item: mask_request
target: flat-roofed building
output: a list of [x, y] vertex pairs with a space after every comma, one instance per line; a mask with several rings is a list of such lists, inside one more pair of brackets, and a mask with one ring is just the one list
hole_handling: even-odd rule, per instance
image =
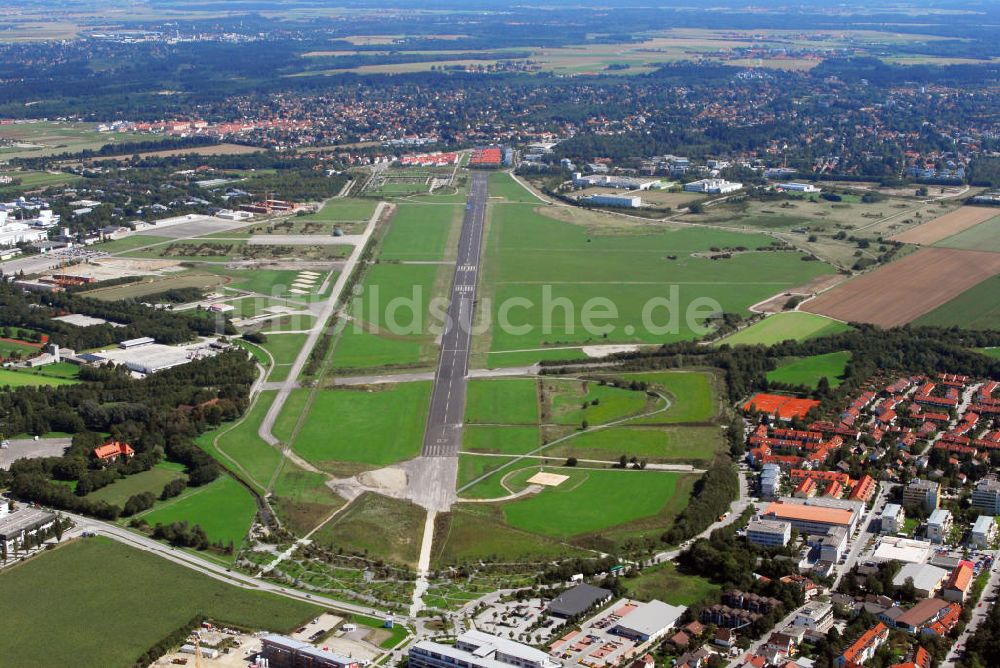
[[873, 562], [899, 561], [905, 563], [925, 563], [929, 558], [932, 548], [932, 544], [926, 541], [890, 536], [879, 538], [878, 543], [870, 558]]
[[939, 543], [947, 542], [953, 525], [953, 516], [950, 510], [938, 508], [930, 516], [927, 521], [927, 536], [932, 542]]
[[743, 188], [743, 184], [736, 182], [730, 182], [723, 179], [713, 178], [708, 178], [688, 183], [683, 186], [683, 190], [687, 192], [693, 192], [707, 194], [726, 194], [738, 191]]
[[285, 636], [275, 635], [267, 635], [262, 638], [262, 653], [271, 668], [361, 668], [363, 663], [355, 659], [324, 650], [319, 649], [308, 643]]
[[880, 533], [893, 534], [901, 531], [905, 523], [905, 511], [902, 505], [898, 504], [887, 504], [884, 508], [880, 517]]
[[762, 519], [782, 521], [787, 522], [801, 534], [813, 534], [824, 535], [836, 527], [844, 527], [849, 535], [856, 528], [860, 515], [857, 508], [831, 506], [819, 503], [821, 501], [834, 501], [827, 499], [804, 500], [783, 498], [769, 504], [761, 514]]
[[654, 641], [662, 637], [675, 626], [677, 621], [684, 613], [686, 608], [682, 606], [675, 606], [656, 600], [652, 600], [643, 604], [622, 618], [612, 630], [613, 633], [641, 642]]
[[980, 515], [975, 522], [971, 530], [969, 542], [973, 546], [984, 549], [989, 547], [995, 539], [997, 534], [997, 526], [993, 516], [987, 515]]
[[827, 631], [833, 626], [833, 607], [831, 603], [819, 601], [810, 601], [797, 611], [793, 621], [793, 625], [802, 627], [822, 633]]
[[819, 544], [820, 552], [820, 560], [835, 563], [839, 562], [846, 552], [848, 543], [848, 533], [846, 527], [834, 527], [821, 539]]
[[893, 585], [897, 587], [903, 586], [907, 580], [911, 580], [918, 595], [924, 598], [932, 596], [939, 590], [948, 576], [948, 571], [932, 565], [924, 564], [908, 563], [903, 566], [893, 579]]
[[408, 653], [408, 666], [416, 668], [560, 668], [562, 664], [551, 658], [547, 653], [524, 644], [475, 630], [470, 630], [458, 636], [454, 645], [444, 644], [428, 641], [420, 641], [411, 646]]
[[548, 605], [546, 609], [550, 615], [565, 618], [575, 617], [600, 604], [606, 603], [612, 599], [612, 592], [606, 589], [587, 584], [580, 584], [563, 592], [552, 600]]
[[933, 510], [937, 508], [939, 504], [939, 487], [938, 483], [932, 481], [919, 479], [914, 479], [904, 488], [903, 497], [904, 505], [917, 506], [921, 506], [928, 510]]
[[14, 552], [24, 547], [29, 537], [34, 537], [40, 532], [46, 531], [54, 525], [57, 517], [52, 513], [41, 509], [24, 506], [12, 511], [8, 510], [8, 503], [5, 499], [0, 505], [3, 509], [0, 513], [0, 545], [8, 559], [12, 556]]
[[773, 498], [778, 496], [782, 477], [781, 467], [773, 463], [768, 463], [763, 465], [760, 478], [760, 487], [761, 495], [766, 498]]
[[972, 507], [983, 510], [992, 515], [1000, 515], [1000, 480], [994, 477], [987, 477], [978, 481], [972, 493]]
[[788, 544], [791, 536], [791, 523], [779, 521], [756, 519], [749, 523], [747, 529], [747, 539], [754, 544], [765, 547], [783, 547]]

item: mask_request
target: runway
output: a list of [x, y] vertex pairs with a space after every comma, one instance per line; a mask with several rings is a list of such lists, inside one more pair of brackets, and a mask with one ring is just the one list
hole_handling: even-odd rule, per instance
[[487, 197], [487, 173], [473, 172], [459, 243], [457, 264], [450, 294], [446, 325], [442, 335], [440, 357], [434, 379], [430, 409], [421, 454], [427, 457], [457, 457], [461, 442], [466, 396], [466, 380], [470, 350], [470, 344]]

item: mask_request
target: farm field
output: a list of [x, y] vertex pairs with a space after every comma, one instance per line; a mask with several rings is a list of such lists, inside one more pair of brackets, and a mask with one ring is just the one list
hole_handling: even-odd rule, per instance
[[113, 505], [123, 507], [128, 499], [133, 495], [145, 492], [151, 492], [158, 498], [164, 486], [169, 482], [176, 479], [184, 478], [183, 466], [167, 462], [161, 462], [152, 469], [122, 478], [111, 484], [88, 494], [87, 498], [99, 501], [105, 501]]
[[[232, 586], [151, 554], [99, 537], [74, 541], [0, 573], [0, 604], [8, 614], [0, 616], [0, 633], [4, 639], [4, 663], [11, 665], [42, 665], [54, 668], [78, 666], [130, 666], [150, 647], [200, 614], [218, 622], [288, 633], [316, 615], [320, 609], [310, 604]], [[109, 642], [107, 627], [109, 619], [128, 620], [129, 633], [117, 634], [114, 642]], [[59, 591], [59, 596], [39, 596], [40, 591]]]
[[1000, 215], [997, 215], [988, 220], [943, 239], [934, 245], [938, 247], [984, 251], [1000, 253]]
[[187, 521], [189, 525], [200, 525], [212, 543], [220, 540], [223, 544], [234, 543], [234, 553], [227, 560], [233, 560], [249, 530], [257, 510], [255, 502], [250, 492], [228, 475], [222, 474], [214, 481], [140, 515], [152, 528], [158, 523], [165, 524]]
[[779, 365], [775, 370], [768, 372], [767, 377], [769, 382], [777, 382], [816, 388], [821, 377], [826, 377], [831, 388], [840, 386], [845, 368], [851, 357], [850, 352], [836, 352], [827, 354], [787, 360]]
[[468, 383], [466, 410], [466, 422], [472, 424], [516, 424], [535, 425], [539, 420], [537, 383], [535, 379], [518, 379], [472, 380]]
[[989, 278], [952, 299], [916, 319], [912, 324], [920, 325], [950, 327], [956, 326], [968, 329], [1000, 329], [1000, 301], [997, 297], [1000, 293], [1000, 275]]
[[5, 387], [17, 388], [18, 387], [41, 386], [57, 386], [73, 384], [79, 382], [72, 379], [26, 372], [14, 371], [7, 369], [0, 369], [0, 388]]
[[775, 314], [718, 341], [716, 345], [728, 344], [733, 345], [772, 345], [790, 339], [802, 341], [843, 332], [850, 329], [848, 325], [826, 317], [801, 311], [776, 313]]
[[997, 210], [987, 207], [964, 206], [892, 237], [893, 241], [923, 245], [930, 245], [935, 244], [997, 216]]
[[[770, 246], [772, 240], [767, 236], [698, 228], [666, 229], [607, 216], [593, 218], [610, 221], [618, 227], [594, 227], [549, 218], [543, 209], [521, 204], [493, 205], [486, 255], [485, 287], [494, 289], [492, 314], [480, 310], [479, 317], [494, 323], [489, 351], [519, 350], [554, 345], [593, 343], [652, 343], [693, 339], [703, 333], [701, 325], [712, 311], [746, 312], [747, 307], [783, 290], [832, 272], [831, 266], [818, 262], [803, 262], [798, 252], [743, 252], [725, 260], [712, 260], [698, 254], [712, 247], [726, 248]], [[594, 327], [583, 327], [582, 314], [587, 305], [610, 311], [613, 316], [594, 320]], [[653, 331], [643, 323], [643, 308], [650, 308]], [[704, 306], [699, 314], [688, 309], [693, 304]], [[529, 299], [530, 306], [513, 300]]]
[[136, 134], [113, 132], [97, 132], [97, 123], [49, 121], [38, 121], [27, 123], [18, 123], [0, 127], [0, 138], [13, 140], [21, 146], [0, 147], [0, 159], [25, 158], [40, 157], [65, 153], [74, 153], [89, 149], [96, 150], [105, 145], [133, 141], [145, 141], [149, 138]]
[[431, 206], [413, 203], [403, 203], [398, 205], [392, 217], [390, 229], [383, 242], [379, 254], [380, 260], [393, 261], [443, 261], [448, 253], [447, 244], [451, 232], [460, 225], [464, 207], [457, 205], [452, 206], [438, 205]]
[[[661, 472], [558, 468], [558, 473], [570, 476], [561, 486], [546, 489], [531, 497], [506, 503], [503, 507], [505, 520], [510, 526], [543, 535], [564, 538], [606, 530], [644, 518], [658, 516], [674, 497], [684, 502], [675, 504], [676, 512], [680, 512], [687, 503], [687, 499], [677, 487], [681, 474]], [[510, 477], [513, 488], [522, 488], [538, 468], [527, 468]], [[593, 503], [593, 499], [602, 499], [600, 504]]]
[[867, 322], [886, 327], [905, 324], [945, 304], [1000, 272], [1000, 253], [936, 248], [925, 248], [869, 273], [845, 282], [805, 303], [799, 308], [847, 321]]
[[641, 600], [659, 599], [671, 604], [688, 606], [693, 605], [703, 600], [708, 596], [719, 591], [720, 587], [699, 576], [686, 575], [678, 572], [676, 567], [671, 561], [667, 563], [643, 569], [638, 577], [622, 580], [626, 591], [631, 597]]
[[419, 453], [430, 402], [430, 382], [415, 382], [393, 385], [373, 386], [371, 390], [359, 389], [318, 390], [314, 403], [293, 444], [294, 451], [319, 468], [333, 472], [349, 471], [353, 473], [376, 466], [385, 466], [414, 457]]
[[416, 566], [425, 518], [425, 510], [411, 503], [367, 492], [359, 497], [345, 510], [313, 536], [313, 541], [348, 553], [377, 555], [390, 562]]

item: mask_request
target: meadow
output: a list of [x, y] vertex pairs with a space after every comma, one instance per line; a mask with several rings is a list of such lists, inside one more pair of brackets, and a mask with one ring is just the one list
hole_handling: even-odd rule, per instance
[[259, 427], [276, 396], [276, 391], [263, 391], [239, 423], [227, 423], [215, 430], [203, 434], [197, 438], [197, 444], [210, 453], [225, 466], [237, 468], [243, 477], [256, 487], [262, 494], [282, 459], [279, 451], [262, 440], [257, 433]]
[[316, 543], [349, 553], [375, 555], [390, 562], [415, 566], [418, 558], [426, 511], [412, 503], [367, 492], [359, 497], [344, 511], [313, 535], [313, 539]]
[[0, 388], [5, 387], [13, 388], [22, 387], [45, 386], [57, 386], [73, 384], [79, 382], [72, 379], [26, 372], [14, 371], [7, 369], [0, 369]]
[[[772, 241], [768, 236], [699, 228], [665, 229], [638, 223], [618, 222], [617, 227], [599, 228], [557, 220], [544, 215], [544, 209], [522, 204], [501, 204], [493, 207], [486, 256], [486, 291], [493, 290], [492, 312], [479, 314], [493, 322], [491, 352], [590, 343], [659, 343], [697, 338], [705, 318], [719, 311], [746, 313], [749, 306], [783, 290], [832, 272], [832, 267], [820, 262], [803, 262], [801, 254], [793, 252], [745, 252], [718, 261], [701, 254], [712, 248], [769, 247]], [[584, 314], [590, 317], [591, 327], [585, 327]]]
[[703, 423], [715, 417], [717, 410], [717, 402], [713, 376], [710, 372], [696, 371], [665, 371], [630, 374], [621, 377], [625, 380], [646, 382], [650, 390], [658, 391], [667, 395], [671, 403], [667, 411], [631, 422], [629, 424], [651, 424]]
[[651, 406], [651, 401], [645, 393], [601, 384], [595, 381], [584, 381], [544, 378], [542, 382], [542, 422], [563, 425], [580, 425], [585, 421], [591, 426], [603, 424], [648, 411]]
[[227, 560], [234, 559], [251, 526], [257, 510], [253, 496], [239, 482], [223, 473], [218, 479], [204, 486], [196, 488], [174, 500], [163, 503], [146, 513], [139, 516], [151, 526], [186, 521], [190, 525], [200, 525], [211, 542], [233, 543], [235, 551]]
[[622, 579], [623, 584], [628, 595], [639, 600], [658, 599], [674, 605], [690, 606], [705, 600], [708, 596], [718, 592], [721, 588], [703, 577], [680, 574], [672, 561], [663, 564], [643, 569], [638, 577]]
[[327, 200], [317, 213], [298, 216], [294, 220], [301, 221], [332, 222], [367, 221], [372, 216], [377, 205], [376, 200], [349, 198], [335, 198]]
[[7, 160], [14, 158], [30, 158], [100, 149], [103, 145], [132, 141], [146, 141], [148, 137], [136, 134], [113, 132], [97, 132], [98, 123], [50, 121], [38, 121], [3, 126], [0, 130], [0, 138], [11, 139], [24, 145], [0, 148], [0, 158]]
[[850, 330], [848, 325], [824, 316], [805, 312], [795, 311], [775, 314], [718, 341], [717, 345], [754, 345], [758, 344], [771, 345], [790, 339], [802, 341], [843, 332]]
[[390, 228], [382, 243], [379, 258], [384, 261], [440, 261], [446, 258], [449, 237], [460, 223], [464, 207], [457, 205], [427, 205], [412, 203], [400, 203], [393, 215]]
[[319, 468], [333, 472], [344, 471], [344, 462], [353, 471], [396, 463], [416, 456], [420, 450], [430, 402], [431, 382], [414, 382], [394, 385], [381, 385], [366, 389], [337, 389], [317, 391], [314, 403], [301, 427], [293, 445], [294, 451]]
[[1000, 253], [1000, 214], [988, 220], [940, 241], [933, 245], [941, 247], [970, 250], [989, 251]]
[[988, 329], [1000, 329], [1000, 301], [996, 297], [1000, 292], [1000, 275], [996, 275], [967, 290], [958, 296], [914, 320], [912, 324], [916, 326], [935, 326], [950, 327], [955, 326], [967, 329], [979, 330]]
[[161, 462], [152, 469], [122, 478], [107, 486], [90, 493], [87, 498], [99, 501], [105, 501], [113, 505], [123, 507], [129, 498], [134, 495], [145, 492], [150, 492], [158, 498], [164, 486], [169, 482], [176, 479], [184, 478], [184, 466], [169, 462]]
[[533, 379], [510, 379], [486, 380], [471, 380], [468, 384], [466, 410], [466, 422], [470, 424], [512, 424], [535, 425], [539, 419], [537, 382]]
[[55, 173], [44, 171], [16, 171], [7, 173], [0, 173], [0, 176], [9, 176], [21, 183], [0, 184], [0, 196], [6, 196], [32, 190], [39, 190], [47, 187], [59, 185], [66, 185], [80, 181], [81, 177], [66, 173], [59, 172]]
[[831, 388], [837, 388], [841, 383], [845, 368], [851, 357], [848, 351], [838, 352], [788, 360], [783, 362], [774, 370], [767, 373], [768, 381], [786, 383], [794, 385], [803, 385], [810, 388], [816, 388], [821, 377], [826, 377]]
[[[0, 616], [0, 634], [4, 639], [4, 663], [11, 665], [44, 665], [54, 668], [84, 665], [101, 666], [130, 666], [152, 646], [200, 614], [215, 621], [247, 628], [289, 633], [319, 612], [317, 606], [261, 592], [242, 589], [198, 573], [157, 556], [98, 537], [72, 542], [0, 573], [0, 605], [8, 613]], [[114, 642], [109, 641], [108, 620], [127, 620], [127, 633], [114, 633]], [[59, 595], [39, 595], [47, 590]]]
[[504, 425], [476, 425], [467, 423], [464, 429], [462, 447], [463, 451], [502, 454], [525, 454], [540, 446], [540, 429], [536, 426]]
[[584, 433], [544, 451], [544, 454], [557, 458], [575, 457], [581, 460], [592, 459], [615, 462], [624, 454], [629, 460], [633, 457], [651, 462], [689, 463], [700, 466], [708, 465], [720, 450], [725, 447], [725, 441], [719, 428], [715, 426], [701, 427], [617, 427]]

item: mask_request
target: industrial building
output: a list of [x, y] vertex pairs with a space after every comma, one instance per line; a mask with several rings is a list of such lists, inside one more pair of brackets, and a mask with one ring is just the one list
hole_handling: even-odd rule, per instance
[[542, 651], [514, 641], [474, 630], [470, 630], [458, 636], [454, 645], [443, 644], [430, 641], [420, 641], [411, 646], [408, 653], [408, 667], [413, 668], [503, 668], [508, 665], [517, 668], [561, 668], [561, 664], [555, 661]]
[[0, 503], [0, 548], [7, 557], [23, 547], [27, 538], [52, 527], [56, 519], [55, 515], [47, 511], [27, 506], [10, 511], [8, 501], [4, 500]]
[[747, 529], [747, 538], [750, 543], [764, 547], [783, 547], [787, 545], [791, 536], [791, 524], [783, 521], [757, 519], [750, 522]]
[[658, 183], [660, 179], [642, 179], [625, 176], [620, 176], [601, 174], [583, 175], [576, 171], [573, 175], [573, 185], [578, 188], [595, 187], [601, 187], [625, 190], [648, 190]]
[[613, 633], [642, 642], [654, 641], [662, 637], [674, 627], [677, 621], [684, 613], [686, 608], [679, 606], [675, 606], [656, 600], [641, 604], [622, 618], [612, 630]]
[[904, 563], [923, 563], [927, 561], [932, 549], [930, 542], [899, 537], [886, 536], [880, 539], [872, 555], [871, 560], [878, 563], [889, 561], [898, 561]]
[[47, 233], [44, 229], [40, 229], [24, 222], [9, 220], [7, 211], [0, 211], [0, 247], [7, 247], [19, 244], [45, 241], [48, 237]]
[[262, 638], [262, 657], [268, 661], [269, 668], [362, 668], [365, 662], [324, 650], [320, 650], [308, 643], [284, 636], [274, 635], [267, 635]]
[[549, 603], [547, 607], [548, 614], [559, 617], [566, 618], [576, 617], [596, 606], [610, 601], [613, 595], [611, 591], [606, 589], [587, 584], [580, 584], [563, 592]]
[[196, 359], [215, 356], [229, 347], [214, 340], [205, 340], [198, 343], [179, 346], [170, 346], [156, 343], [149, 337], [143, 338], [120, 342], [119, 348], [81, 354], [77, 357], [86, 363], [122, 365], [138, 374], [147, 375], [186, 364]]
[[792, 192], [812, 193], [813, 194], [820, 193], [821, 189], [811, 184], [795, 182], [779, 183], [775, 187], [781, 190]]
[[893, 585], [897, 587], [903, 586], [908, 579], [912, 579], [914, 587], [918, 595], [924, 598], [932, 596], [939, 590], [948, 576], [948, 572], [941, 568], [929, 564], [907, 563], [900, 570], [893, 579]]
[[627, 208], [640, 208], [642, 205], [642, 199], [638, 196], [615, 195], [607, 194], [595, 194], [587, 197], [582, 200], [584, 203], [605, 206]]
[[685, 184], [682, 189], [687, 192], [691, 192], [707, 194], [726, 194], [738, 191], [743, 188], [743, 184], [736, 182], [730, 182], [723, 179], [713, 178], [708, 179], [703, 179]]

